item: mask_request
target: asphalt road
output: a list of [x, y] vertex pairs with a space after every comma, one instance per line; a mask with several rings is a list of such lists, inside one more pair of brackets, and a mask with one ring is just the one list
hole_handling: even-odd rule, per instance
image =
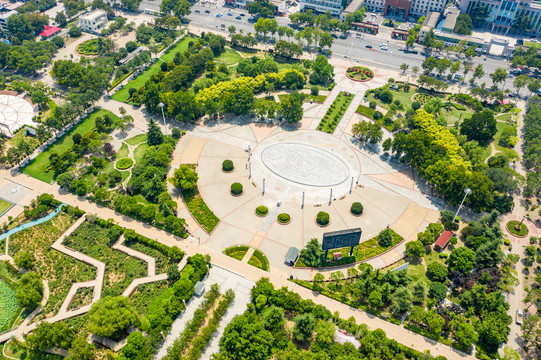
[[[357, 62], [389, 68], [396, 70], [404, 62], [410, 65], [410, 69], [414, 66], [421, 66], [423, 60], [431, 54], [423, 52], [424, 47], [416, 45], [417, 54], [406, 54], [398, 49], [406, 46], [403, 41], [391, 39], [391, 29], [380, 26], [380, 33], [376, 35], [362, 34], [362, 38], [357, 37], [356, 32], [350, 31], [348, 38], [336, 38], [331, 49], [334, 55], [343, 56]], [[232, 25], [236, 27], [237, 33], [241, 28], [244, 33], [255, 33], [253, 25], [246, 20], [250, 17], [246, 10], [229, 8], [221, 6], [204, 6], [199, 3], [192, 6], [192, 12], [189, 17], [191, 25], [204, 29], [221, 30], [227, 32], [227, 28]], [[502, 58], [487, 56], [473, 58], [474, 67], [482, 63], [486, 75], [475, 83], [480, 84], [484, 82], [489, 86], [493, 85], [489, 75], [499, 67], [507, 69], [510, 62]], [[288, 17], [276, 17], [279, 26], [286, 26], [290, 23]], [[381, 51], [379, 45], [383, 43], [388, 44], [388, 51]], [[450, 54], [449, 59], [454, 61], [459, 58], [455, 54]], [[512, 80], [511, 76], [507, 81], [506, 85], [511, 88]], [[433, 51], [433, 55], [447, 56], [444, 52], [440, 54]], [[234, 18], [241, 15], [240, 20]], [[373, 49], [366, 48], [369, 44]], [[215, 17], [220, 13], [222, 17]], [[471, 74], [466, 79], [470, 78]]]

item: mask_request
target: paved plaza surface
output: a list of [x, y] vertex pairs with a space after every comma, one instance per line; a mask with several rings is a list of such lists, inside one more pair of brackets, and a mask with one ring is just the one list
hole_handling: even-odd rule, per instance
[[[198, 186], [203, 199], [221, 221], [211, 234], [206, 233], [191, 216], [180, 200], [179, 215], [186, 218], [190, 232], [201, 244], [220, 252], [233, 245], [247, 245], [261, 250], [269, 259], [271, 272], [284, 277], [312, 278], [312, 269], [294, 269], [284, 264], [285, 254], [291, 245], [301, 249], [312, 237], [321, 240], [324, 232], [359, 227], [363, 230], [361, 241], [369, 240], [388, 225], [407, 240], [412, 239], [431, 222], [437, 221], [441, 207], [436, 200], [422, 193], [411, 168], [384, 157], [380, 146], [367, 146], [353, 137], [351, 131], [353, 124], [362, 120], [370, 120], [354, 113], [366, 90], [380, 86], [387, 75], [376, 71], [375, 80], [363, 83], [351, 81], [345, 77], [346, 63], [338, 62], [335, 70], [338, 82], [322, 105], [305, 104], [305, 116], [299, 124], [255, 123], [241, 120], [209, 121], [189, 130], [177, 146], [172, 164], [173, 170], [181, 164], [196, 164], [199, 177]], [[333, 134], [324, 133], [315, 129], [340, 91], [349, 91], [354, 97], [344, 116]], [[394, 249], [370, 262], [375, 267], [385, 267], [401, 259], [405, 250], [405, 242]], [[330, 224], [326, 227], [317, 226], [314, 219], [320, 210], [330, 214]], [[358, 201], [364, 205], [364, 213], [359, 218], [349, 212], [352, 203]], [[245, 192], [236, 198], [230, 194], [230, 185], [235, 182], [241, 183]], [[221, 172], [221, 164], [226, 158], [233, 161], [236, 170], [230, 173]], [[277, 215], [285, 212], [291, 216], [291, 222], [284, 226], [276, 221]], [[269, 212], [265, 217], [256, 216], [255, 209], [260, 205], [268, 206]], [[385, 132], [384, 139], [392, 136]]]

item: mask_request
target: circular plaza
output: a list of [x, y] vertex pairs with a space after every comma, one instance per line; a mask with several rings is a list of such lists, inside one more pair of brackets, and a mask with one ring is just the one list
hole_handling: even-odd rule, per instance
[[360, 162], [356, 155], [349, 146], [338, 139], [326, 133], [311, 131], [299, 131], [294, 133], [282, 132], [269, 137], [257, 145], [253, 150], [250, 157], [251, 174], [253, 179], [266, 193], [282, 202], [302, 203], [304, 194], [304, 204], [311, 204], [324, 203], [348, 193], [355, 184], [360, 172]]

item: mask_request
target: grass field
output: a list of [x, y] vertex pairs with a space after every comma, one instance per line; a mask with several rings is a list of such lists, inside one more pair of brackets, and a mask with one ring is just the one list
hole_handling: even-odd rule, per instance
[[136, 145], [142, 142], [147, 141], [147, 135], [145, 134], [140, 134], [126, 140], [125, 141], [127, 144], [132, 145]]
[[0, 214], [2, 214], [12, 206], [12, 203], [9, 202], [2, 199], [0, 199]]
[[214, 59], [217, 65], [222, 65], [230, 66], [236, 64], [242, 60], [242, 56], [236, 51], [233, 50], [229, 48], [226, 48], [224, 53], [223, 53], [218, 57]]
[[160, 67], [162, 62], [166, 62], [167, 63], [172, 60], [177, 52], [184, 52], [188, 47], [189, 42], [193, 39], [191, 36], [186, 36], [177, 42], [177, 44], [166, 52], [145, 71], [133, 79], [126, 85], [112, 96], [113, 99], [121, 102], [128, 103], [129, 95], [129, 88], [133, 88], [137, 89], [145, 84], [152, 76], [160, 71]]
[[23, 172], [39, 180], [49, 183], [55, 179], [55, 173], [46, 170], [50, 166], [49, 156], [53, 153], [61, 154], [71, 147], [73, 144], [72, 136], [76, 133], [84, 135], [90, 131], [95, 127], [95, 119], [99, 116], [103, 116], [107, 114], [116, 121], [119, 117], [106, 110], [101, 109], [91, 113], [88, 117], [84, 119], [77, 125], [73, 127], [33, 160], [28, 163], [23, 169]]

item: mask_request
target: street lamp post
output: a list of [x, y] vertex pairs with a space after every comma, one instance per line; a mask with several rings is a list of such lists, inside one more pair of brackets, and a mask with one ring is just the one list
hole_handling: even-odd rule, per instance
[[471, 195], [472, 190], [469, 188], [464, 189], [465, 195], [453, 219], [453, 223], [455, 221], [462, 206], [466, 198], [470, 193]]
[[159, 106], [161, 109], [162, 113], [162, 117], [164, 125], [165, 131], [165, 135], [167, 138], [167, 129], [166, 122], [164, 114], [164, 110], [163, 109], [165, 105], [163, 105], [165, 104], [161, 102], [160, 101]]

